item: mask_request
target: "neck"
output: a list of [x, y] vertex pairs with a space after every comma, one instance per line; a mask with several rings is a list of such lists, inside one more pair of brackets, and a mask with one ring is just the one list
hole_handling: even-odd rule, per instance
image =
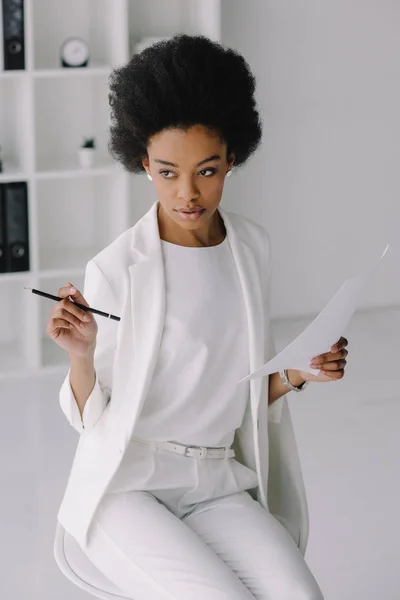
[[226, 230], [221, 216], [217, 210], [213, 215], [211, 222], [206, 224], [204, 228], [193, 230], [187, 230], [177, 224], [165, 214], [160, 203], [158, 203], [157, 212], [160, 239], [175, 244], [190, 247], [205, 247], [217, 245], [223, 241], [226, 234]]

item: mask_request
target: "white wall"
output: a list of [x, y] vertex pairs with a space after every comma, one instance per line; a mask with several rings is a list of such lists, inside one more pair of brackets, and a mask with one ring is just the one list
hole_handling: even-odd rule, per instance
[[[345, 378], [340, 382], [310, 385], [304, 395], [288, 395], [310, 510], [310, 536], [306, 559], [328, 600], [394, 600], [400, 597], [399, 547], [400, 523], [397, 514], [400, 501], [399, 381], [398, 370], [400, 322], [400, 174], [400, 2], [388, 0], [297, 0], [222, 0], [222, 42], [244, 54], [258, 80], [257, 97], [264, 123], [263, 145], [249, 163], [225, 184], [223, 206], [258, 220], [269, 230], [273, 246], [272, 317], [278, 352], [294, 339], [329, 300], [342, 283], [368, 261], [378, 258], [389, 240], [397, 244], [389, 250], [363, 296], [360, 308], [397, 305], [393, 310], [358, 311], [345, 332], [349, 340], [349, 355]], [[303, 315], [307, 318], [292, 320], [286, 318]]]
[[[297, 2], [285, 0], [222, 0], [222, 42], [244, 54], [257, 78], [257, 97], [264, 124], [263, 145], [237, 176], [227, 181], [223, 199], [224, 207], [260, 220], [270, 231], [273, 249], [272, 317], [307, 315], [320, 311], [344, 281], [367, 262], [379, 258], [389, 239], [400, 238], [400, 184], [399, 169], [400, 145], [400, 3], [389, 0], [304, 0]], [[400, 304], [400, 286], [399, 251], [392, 248], [364, 295], [360, 307]]]

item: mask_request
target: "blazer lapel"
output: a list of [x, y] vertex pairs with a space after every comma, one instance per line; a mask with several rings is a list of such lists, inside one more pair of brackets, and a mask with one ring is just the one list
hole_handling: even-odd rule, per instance
[[147, 393], [158, 357], [158, 351], [160, 346], [164, 324], [166, 303], [166, 292], [165, 275], [162, 252], [157, 219], [157, 201], [133, 229], [132, 242], [132, 250], [135, 262], [129, 266], [131, 297], [131, 321], [134, 359], [132, 369], [135, 397], [136, 415], [139, 415], [142, 405]]
[[[260, 280], [260, 272], [257, 266], [257, 260], [254, 254], [254, 249], [248, 244], [247, 240], [240, 236], [228, 214], [224, 209], [219, 208], [222, 217], [227, 231], [228, 239], [236, 266], [242, 290], [246, 310], [249, 339], [249, 364], [251, 372], [262, 366], [264, 358], [264, 316], [262, 290]], [[249, 380], [251, 407], [254, 422], [256, 421], [262, 385], [262, 377]]]
[[[134, 396], [129, 404], [135, 420], [139, 415], [148, 390], [157, 360], [162, 337], [166, 305], [166, 288], [163, 258], [158, 226], [156, 201], [151, 208], [133, 228], [131, 249], [134, 262], [129, 266], [131, 301], [130, 309], [131, 317], [126, 324], [132, 327], [133, 351], [133, 362], [129, 378], [130, 384], [125, 388], [134, 392]], [[259, 280], [260, 275], [254, 255], [254, 250], [238, 234], [228, 214], [219, 207], [219, 211], [226, 227], [228, 239], [236, 265], [246, 308], [249, 336], [249, 350], [250, 372], [262, 365], [264, 356], [262, 291]], [[255, 421], [258, 408], [262, 378], [249, 380], [252, 414]], [[131, 433], [131, 428], [127, 428], [127, 440]], [[128, 370], [130, 365], [124, 365]]]

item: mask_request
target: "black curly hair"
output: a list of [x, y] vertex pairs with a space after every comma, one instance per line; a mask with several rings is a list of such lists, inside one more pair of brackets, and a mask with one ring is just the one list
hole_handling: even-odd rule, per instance
[[111, 121], [108, 147], [113, 158], [122, 163], [127, 171], [134, 173], [145, 172], [141, 161], [147, 157], [147, 149], [150, 138], [165, 129], [179, 129], [186, 130], [195, 125], [202, 125], [218, 134], [222, 142], [227, 144], [227, 159], [234, 151], [236, 167], [245, 163], [261, 142], [262, 127], [254, 96], [256, 82], [245, 59], [233, 49], [226, 48], [202, 35], [193, 36], [178, 34], [169, 39], [158, 42], [132, 57], [129, 63], [112, 71], [109, 80], [109, 102], [111, 109]]

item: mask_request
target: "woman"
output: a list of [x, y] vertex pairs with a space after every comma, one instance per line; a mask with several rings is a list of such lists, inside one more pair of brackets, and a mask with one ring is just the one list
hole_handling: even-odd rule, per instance
[[[81, 434], [67, 489], [58, 517], [96, 567], [121, 590], [122, 596], [133, 599], [220, 600], [269, 600], [322, 599], [322, 593], [303, 557], [307, 538], [306, 506], [289, 413], [283, 397], [290, 390], [302, 390], [308, 381], [326, 382], [343, 377], [347, 342], [343, 337], [331, 351], [314, 359], [312, 364], [321, 368], [318, 376], [293, 370], [238, 384], [239, 380], [275, 354], [269, 328], [268, 305], [270, 263], [269, 238], [265, 229], [249, 220], [219, 208], [226, 175], [246, 161], [260, 144], [261, 126], [254, 99], [255, 80], [242, 56], [202, 36], [179, 35], [150, 47], [113, 72], [110, 89], [112, 113], [110, 151], [132, 173], [146, 172], [158, 198], [144, 218], [88, 262], [83, 295], [69, 284], [58, 291], [63, 299], [52, 309], [47, 328], [48, 335], [69, 354], [71, 366], [60, 392], [60, 404], [69, 421]], [[77, 308], [74, 301], [122, 316], [119, 324]], [[276, 519], [266, 502], [267, 456], [270, 461], [268, 501], [283, 518]], [[277, 405], [282, 412], [273, 425], [272, 408]]]

